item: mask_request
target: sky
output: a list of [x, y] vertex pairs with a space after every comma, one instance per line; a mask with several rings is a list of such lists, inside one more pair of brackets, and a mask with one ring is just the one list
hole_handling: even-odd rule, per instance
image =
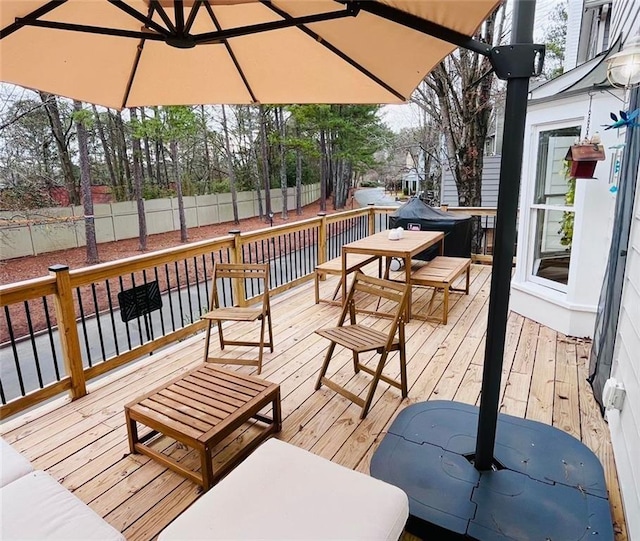
[[[402, 104], [400, 105], [387, 105], [382, 107], [381, 114], [383, 120], [393, 131], [397, 132], [403, 129], [413, 127], [417, 127], [419, 118], [418, 108], [412, 104]], [[548, 18], [551, 12], [556, 5], [563, 2], [561, 0], [537, 0], [536, 5], [536, 16], [534, 26], [534, 40], [541, 41], [544, 36], [544, 23]]]

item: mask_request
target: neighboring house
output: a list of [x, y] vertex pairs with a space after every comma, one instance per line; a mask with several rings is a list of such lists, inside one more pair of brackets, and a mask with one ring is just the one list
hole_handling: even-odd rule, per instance
[[[625, 153], [626, 129], [604, 131], [601, 125], [612, 123], [609, 114], [628, 108], [629, 91], [612, 87], [606, 77], [606, 58], [621, 48], [628, 39], [640, 33], [640, 3], [636, 0], [569, 0], [565, 74], [531, 90], [525, 135], [518, 233], [517, 262], [511, 289], [511, 309], [567, 335], [593, 337], [597, 313], [600, 322], [603, 312], [612, 319], [610, 347], [603, 349], [610, 361], [604, 363], [599, 378], [613, 377], [627, 389], [622, 408], [606, 410], [630, 539], [640, 539], [640, 464], [637, 460], [640, 443], [640, 189], [635, 190], [635, 207], [629, 219], [614, 218], [621, 161]], [[597, 164], [593, 180], [577, 179], [574, 192], [564, 173], [564, 157], [570, 145], [599, 131], [607, 158]], [[625, 242], [615, 254], [624, 269], [623, 283], [617, 282], [618, 302], [610, 297], [598, 308], [613, 234], [631, 226], [628, 248]], [[632, 188], [640, 183], [637, 170], [625, 178], [626, 185]], [[594, 384], [594, 396], [602, 402], [602, 387]], [[597, 334], [594, 349], [599, 343]]]
[[402, 188], [405, 193], [409, 195], [414, 195], [421, 191], [425, 180], [425, 162], [423, 152], [408, 150], [406, 154], [404, 171], [402, 175]]

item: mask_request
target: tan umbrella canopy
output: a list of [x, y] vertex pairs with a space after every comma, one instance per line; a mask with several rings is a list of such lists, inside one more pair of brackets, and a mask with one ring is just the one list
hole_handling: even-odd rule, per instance
[[212, 103], [392, 103], [405, 102], [423, 77], [458, 45], [465, 43], [496, 5], [499, 0], [385, 0], [381, 1], [323, 0], [184, 0], [0, 0], [0, 74], [2, 81], [46, 91], [58, 95], [115, 108], [148, 105], [182, 105]]

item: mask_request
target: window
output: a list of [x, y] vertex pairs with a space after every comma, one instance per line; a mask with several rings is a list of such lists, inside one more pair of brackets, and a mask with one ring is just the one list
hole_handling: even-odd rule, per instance
[[580, 137], [580, 126], [570, 127], [539, 132], [535, 178], [535, 187], [534, 200], [531, 206], [534, 236], [531, 266], [531, 280], [562, 291], [566, 290], [568, 280], [573, 230], [573, 194], [575, 187], [575, 181], [567, 177], [565, 166], [565, 156], [569, 148]]

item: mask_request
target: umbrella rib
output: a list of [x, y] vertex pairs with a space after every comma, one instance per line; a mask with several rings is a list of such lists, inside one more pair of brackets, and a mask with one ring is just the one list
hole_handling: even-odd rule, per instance
[[[137, 70], [145, 43], [145, 38], [143, 37], [140, 41], [137, 48], [135, 57], [127, 83], [121, 106], [123, 108], [126, 106]], [[150, 4], [148, 12], [148, 19], [152, 19], [154, 12], [157, 12], [159, 7], [162, 11], [162, 7], [158, 4]]]
[[11, 34], [23, 26], [24, 26], [24, 22], [19, 21], [28, 21], [35, 20], [65, 3], [67, 0], [53, 0], [35, 10], [26, 16], [6, 27], [4, 29], [0, 29], [0, 40]]
[[[185, 25], [184, 32], [186, 35], [190, 32], [193, 25], [198, 12], [202, 4], [202, 1], [196, 1], [191, 9]], [[208, 6], [208, 1], [207, 4]]]
[[[416, 16], [380, 2], [359, 2], [360, 9], [374, 15], [431, 36], [446, 42], [486, 56], [490, 54], [491, 46], [474, 39], [464, 34], [433, 22]], [[335, 0], [341, 3], [346, 3], [348, 0]]]
[[83, 25], [36, 20], [30, 21], [25, 21], [21, 18], [17, 20], [21, 23], [20, 26], [28, 26], [41, 27], [55, 29], [96, 34], [143, 39], [148, 39], [160, 41], [166, 41], [163, 36], [151, 32], [147, 33], [136, 31]]
[[[393, 95], [403, 101], [407, 101], [408, 98], [392, 87], [349, 56], [338, 48], [310, 29], [303, 24], [294, 25], [310, 37], [346, 62]], [[261, 0], [261, 3], [286, 20], [291, 21], [296, 20], [291, 15], [267, 1]], [[359, 6], [364, 2], [358, 2]]]
[[113, 5], [144, 24], [147, 27], [157, 31], [164, 36], [168, 38], [169, 34], [166, 28], [163, 27], [151, 19], [130, 6], [121, 0], [107, 0]]
[[[160, 3], [156, 2], [150, 4], [150, 7], [157, 12], [171, 33], [175, 33], [176, 29], [173, 23], [168, 15]], [[150, 11], [149, 19], [153, 18], [152, 17], [153, 11]]]
[[[227, 51], [239, 74], [245, 86], [247, 91], [251, 97], [253, 103], [257, 103], [258, 101], [247, 79], [245, 74], [240, 65], [228, 41], [226, 38], [223, 42]], [[221, 26], [218, 21], [216, 16], [209, 2], [205, 2], [205, 6], [210, 17], [213, 23], [218, 30], [221, 30]]]

